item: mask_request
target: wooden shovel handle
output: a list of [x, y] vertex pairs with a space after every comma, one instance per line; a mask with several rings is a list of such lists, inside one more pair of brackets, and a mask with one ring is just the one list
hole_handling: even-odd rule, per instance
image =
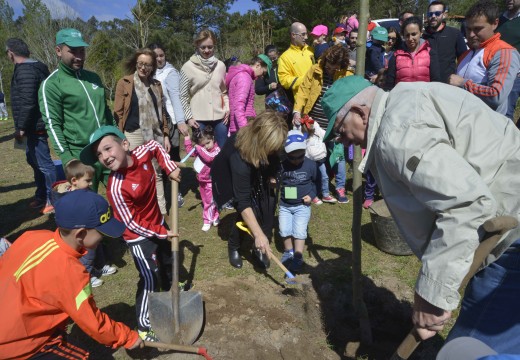
[[[478, 271], [480, 267], [506, 231], [510, 230], [519, 225], [517, 219], [509, 216], [499, 216], [488, 220], [483, 224], [483, 228], [488, 232], [488, 236], [480, 243], [475, 252], [472, 263], [468, 272], [464, 278], [459, 288], [459, 292], [466, 286], [469, 281]], [[422, 341], [415, 328], [414, 327], [402, 342], [391, 358], [391, 360], [407, 360]]]
[[203, 356], [209, 360], [213, 360], [207, 353], [206, 348], [202, 347], [189, 346], [185, 345], [170, 344], [166, 343], [158, 342], [143, 341], [141, 347], [150, 347], [155, 348], [172, 350], [181, 352], [198, 354]]

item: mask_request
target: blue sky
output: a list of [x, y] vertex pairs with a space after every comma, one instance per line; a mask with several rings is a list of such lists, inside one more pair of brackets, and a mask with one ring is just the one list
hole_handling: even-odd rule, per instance
[[[110, 20], [116, 17], [121, 18], [130, 17], [130, 8], [136, 5], [136, 0], [42, 0], [51, 10], [54, 9], [58, 14], [63, 13], [81, 17], [82, 19], [87, 20], [93, 15], [100, 21], [105, 21]], [[230, 12], [237, 12], [244, 13], [251, 9], [258, 9], [258, 4], [252, 0], [237, 0], [231, 7]], [[15, 17], [21, 16], [23, 7], [20, 0], [8, 0], [8, 2], [13, 8], [15, 12]]]

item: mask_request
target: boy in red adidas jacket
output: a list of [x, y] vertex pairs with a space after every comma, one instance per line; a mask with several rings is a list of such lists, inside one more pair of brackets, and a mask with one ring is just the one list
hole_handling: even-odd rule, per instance
[[28, 231], [18, 238], [0, 259], [0, 316], [2, 327], [0, 334], [0, 359], [28, 359], [34, 357], [40, 359], [88, 359], [89, 352], [66, 341], [65, 327], [71, 319], [87, 334], [102, 344], [115, 348], [123, 346], [129, 350], [140, 346], [141, 340], [136, 332], [119, 322], [115, 322], [97, 308], [92, 293], [89, 274], [79, 260], [90, 249], [95, 249], [104, 236], [119, 238], [125, 229], [124, 225], [111, 216], [111, 212], [107, 202], [99, 195], [89, 190], [77, 190], [57, 201], [55, 205], [55, 220], [59, 228], [54, 232], [46, 230]]
[[104, 166], [111, 170], [107, 186], [107, 197], [114, 210], [116, 218], [124, 223], [127, 227], [123, 235], [131, 251], [140, 277], [136, 295], [136, 311], [139, 334], [143, 340], [152, 341], [158, 341], [150, 327], [148, 312], [148, 293], [159, 291], [159, 280], [164, 291], [171, 287], [171, 266], [172, 262], [171, 249], [166, 237], [173, 235], [168, 232], [164, 224], [164, 219], [160, 211], [156, 195], [155, 174], [151, 159], [156, 158], [161, 167], [169, 176], [172, 180], [180, 181], [180, 170], [158, 142], [151, 140], [129, 152], [130, 143], [119, 129], [113, 126], [102, 126], [91, 135], [89, 144], [80, 152], [80, 159], [84, 164], [92, 165], [98, 161]]

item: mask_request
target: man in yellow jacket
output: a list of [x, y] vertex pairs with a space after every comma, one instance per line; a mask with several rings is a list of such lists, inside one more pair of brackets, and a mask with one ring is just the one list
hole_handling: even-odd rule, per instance
[[282, 54], [278, 60], [278, 76], [280, 83], [288, 92], [288, 96], [295, 96], [299, 87], [303, 80], [305, 75], [314, 63], [314, 54], [312, 49], [306, 43], [308, 36], [306, 26], [300, 22], [295, 22], [290, 26], [291, 46]]

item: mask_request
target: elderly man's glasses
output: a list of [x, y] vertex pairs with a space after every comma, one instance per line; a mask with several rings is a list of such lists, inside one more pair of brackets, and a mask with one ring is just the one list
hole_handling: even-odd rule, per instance
[[443, 11], [435, 11], [433, 12], [427, 12], [427, 17], [434, 17], [432, 16], [438, 17], [442, 15], [443, 13]]
[[147, 70], [151, 70], [153, 67], [153, 65], [144, 63], [142, 62], [138, 62], [137, 61], [136, 66], [138, 69], [143, 68]]
[[297, 35], [303, 37], [307, 36], [307, 32], [302, 32], [304, 33], [294, 33], [292, 34]]

